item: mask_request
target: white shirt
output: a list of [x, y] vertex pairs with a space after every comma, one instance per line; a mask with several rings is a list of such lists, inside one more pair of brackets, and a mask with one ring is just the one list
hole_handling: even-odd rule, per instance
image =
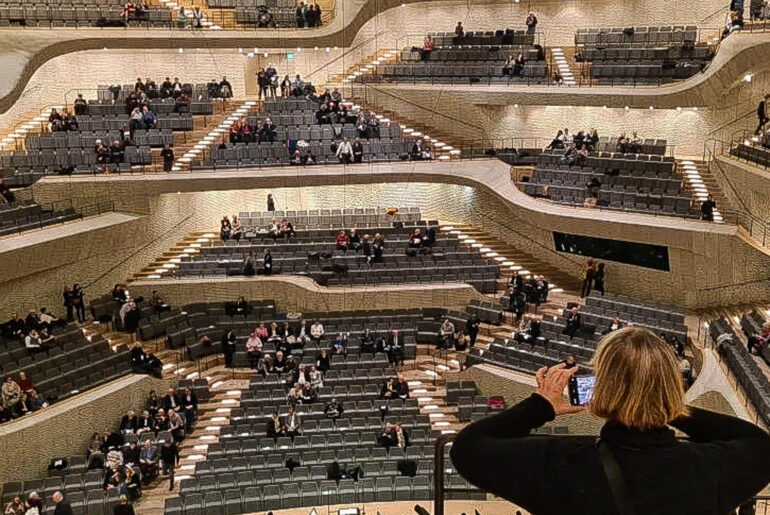
[[336, 156], [338, 157], [342, 154], [352, 154], [352, 145], [348, 142], [343, 141], [339, 146], [337, 150]]

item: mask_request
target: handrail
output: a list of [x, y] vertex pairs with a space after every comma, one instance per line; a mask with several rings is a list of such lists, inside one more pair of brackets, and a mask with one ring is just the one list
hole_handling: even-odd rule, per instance
[[708, 20], [720, 14], [725, 11], [729, 10], [729, 5], [725, 5], [714, 12], [708, 15], [702, 19], [698, 21], [696, 25], [700, 26], [706, 22]]
[[136, 256], [136, 255], [157, 242], [161, 238], [174, 231], [183, 224], [196, 215], [194, 213], [189, 215], [173, 226], [169, 228], [142, 246], [134, 252], [128, 255], [106, 271], [84, 286], [84, 289], [88, 288], [118, 268], [124, 265], [129, 260]]
[[376, 33], [372, 36], [356, 45], [347, 49], [343, 53], [332, 60], [320, 66], [316, 69], [306, 74], [305, 74], [309, 81], [315, 74], [322, 72], [324, 69], [328, 69], [333, 64], [342, 59], [348, 57], [350, 53], [369, 43], [377, 39], [386, 33], [391, 32], [389, 31], [383, 30]]
[[444, 484], [445, 468], [444, 449], [456, 438], [456, 434], [452, 433], [438, 435], [434, 448], [434, 468], [433, 472], [434, 488], [434, 507], [433, 511], [434, 515], [444, 515], [444, 498], [445, 494], [455, 491], [454, 489], [445, 488]]
[[707, 151], [709, 155], [708, 163], [711, 164], [713, 163], [716, 168], [721, 176], [722, 176], [740, 205], [742, 213], [748, 216], [753, 217], [750, 213], [750, 211], [743, 201], [737, 189], [714, 157], [714, 153], [711, 149], [707, 148]]
[[752, 109], [744, 114], [711, 131], [707, 133], [707, 138], [724, 129], [756, 113], [756, 109]]
[[720, 285], [698, 288], [698, 292], [707, 292], [719, 290], [727, 288], [732, 288], [744, 286], [757, 284], [766, 282], [770, 282], [770, 277], [754, 279], [731, 283]]
[[465, 121], [438, 111], [432, 108], [420, 105], [397, 95], [389, 91], [377, 88], [368, 84], [362, 84], [364, 91], [364, 100], [366, 100], [367, 93], [370, 88], [379, 94], [387, 96], [416, 108], [427, 111], [434, 115], [448, 119], [455, 123], [458, 123], [477, 130], [484, 134], [484, 127]]

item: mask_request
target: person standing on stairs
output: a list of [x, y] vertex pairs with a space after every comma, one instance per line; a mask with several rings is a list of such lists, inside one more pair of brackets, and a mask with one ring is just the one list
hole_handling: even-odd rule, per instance
[[714, 221], [714, 211], [717, 206], [711, 194], [709, 194], [706, 200], [702, 202], [701, 207], [701, 220], [708, 221]]
[[173, 164], [175, 160], [174, 153], [169, 144], [165, 144], [163, 148], [160, 153], [163, 161], [163, 171], [168, 172], [172, 171]]
[[469, 343], [470, 349], [474, 347], [478, 335], [480, 324], [481, 323], [477, 315], [473, 314], [470, 319], [466, 323], [466, 331], [469, 337]]
[[757, 109], [758, 125], [755, 131], [754, 135], [759, 135], [762, 131], [765, 124], [770, 120], [767, 113], [767, 102], [770, 98], [770, 94], [765, 94], [759, 103]]

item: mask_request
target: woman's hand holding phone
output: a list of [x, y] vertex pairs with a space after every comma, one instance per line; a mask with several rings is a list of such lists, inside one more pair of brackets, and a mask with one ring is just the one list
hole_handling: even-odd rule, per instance
[[567, 368], [564, 363], [551, 367], [542, 367], [536, 373], [536, 379], [539, 387], [534, 392], [546, 399], [552, 406], [556, 416], [575, 413], [584, 410], [584, 406], [573, 406], [565, 396], [564, 391], [568, 384], [570, 377], [574, 376], [578, 371], [579, 367]]

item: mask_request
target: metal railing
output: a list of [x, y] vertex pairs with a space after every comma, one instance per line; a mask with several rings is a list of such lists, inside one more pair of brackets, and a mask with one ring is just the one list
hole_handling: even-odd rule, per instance
[[[403, 105], [407, 105], [412, 109], [422, 111], [428, 113], [428, 120], [422, 123], [429, 124], [433, 124], [433, 118], [438, 117], [447, 120], [454, 125], [458, 124], [472, 130], [472, 133], [484, 135], [485, 130], [483, 126], [472, 123], [447, 114], [435, 109], [418, 104], [410, 100], [404, 98], [389, 90], [384, 90], [368, 85], [363, 85], [355, 95], [367, 103], [378, 104], [377, 96], [383, 96], [394, 100]], [[393, 109], [384, 108], [387, 110], [393, 111]]]
[[50, 203], [40, 203], [41, 212], [30, 216], [20, 203], [17, 210], [8, 215], [4, 214], [3, 219], [4, 223], [10, 222], [9, 227], [0, 228], [0, 236], [19, 235], [35, 229], [40, 229], [75, 221], [81, 220], [87, 217], [100, 215], [109, 212], [115, 212], [115, 204], [111, 201], [101, 201], [74, 208], [71, 198]]
[[[770, 248], [770, 223], [752, 214], [750, 209], [743, 201], [741, 193], [733, 183], [729, 176], [722, 168], [714, 157], [718, 153], [736, 160], [742, 158], [729, 152], [735, 143], [712, 140], [710, 149], [707, 142], [705, 151], [708, 158], [709, 168], [717, 178], [719, 183], [726, 186], [725, 190], [730, 193], [730, 199], [738, 204], [738, 209], [729, 209], [722, 211], [725, 221], [734, 223], [746, 231], [747, 235], [753, 239], [756, 243], [766, 248]], [[752, 162], [758, 166], [762, 165]]]

